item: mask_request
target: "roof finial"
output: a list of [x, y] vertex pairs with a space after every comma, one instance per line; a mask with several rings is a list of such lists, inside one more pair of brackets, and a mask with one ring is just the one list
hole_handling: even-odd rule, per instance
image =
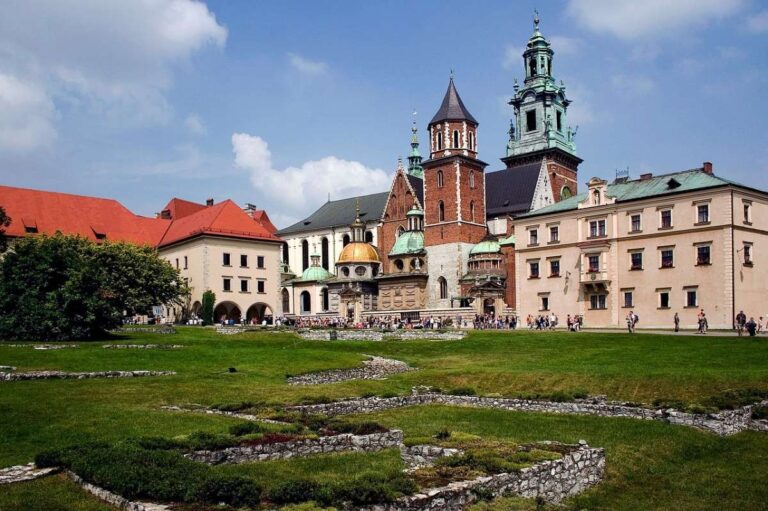
[[402, 156], [398, 156], [397, 163], [397, 170], [404, 170], [402, 158]]
[[534, 9], [534, 17], [533, 19], [535, 27], [535, 31], [538, 31], [539, 29], [540, 18], [539, 17], [539, 13], [537, 9]]
[[356, 203], [355, 208], [356, 212], [356, 216], [359, 220], [360, 214], [360, 203], [359, 198], [356, 198]]
[[452, 67], [450, 70], [450, 75], [449, 77], [452, 82], [454, 78], [454, 70]]

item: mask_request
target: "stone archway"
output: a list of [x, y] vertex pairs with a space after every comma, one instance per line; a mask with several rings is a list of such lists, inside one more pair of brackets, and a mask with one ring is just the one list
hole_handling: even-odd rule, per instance
[[202, 311], [202, 305], [200, 301], [195, 301], [192, 306], [191, 309], [192, 314], [197, 318], [201, 317]]
[[264, 303], [256, 303], [251, 305], [246, 312], [246, 322], [253, 324], [260, 324], [266, 319], [268, 324], [272, 324], [273, 318], [273, 312], [270, 306]]
[[300, 295], [300, 313], [306, 315], [311, 314], [311, 297], [309, 291], [303, 291]]
[[223, 320], [228, 321], [233, 319], [235, 323], [239, 323], [242, 315], [240, 308], [234, 303], [229, 301], [225, 301], [219, 303], [214, 309], [214, 321], [220, 324]]
[[283, 288], [281, 292], [282, 312], [285, 315], [290, 313], [290, 294], [287, 288]]
[[485, 314], [489, 314], [493, 316], [495, 316], [495, 302], [494, 298], [485, 298], [483, 301], [483, 311]]

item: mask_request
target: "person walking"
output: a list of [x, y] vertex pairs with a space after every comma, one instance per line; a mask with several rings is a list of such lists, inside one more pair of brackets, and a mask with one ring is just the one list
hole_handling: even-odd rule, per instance
[[634, 333], [634, 324], [635, 322], [634, 315], [633, 311], [630, 311], [627, 316], [626, 319], [627, 326], [628, 330], [628, 333]]
[[745, 323], [745, 327], [750, 337], [754, 337], [756, 335], [757, 325], [753, 317], [750, 317], [749, 321]]
[[704, 313], [703, 309], [702, 309], [698, 316], [698, 333], [705, 334], [708, 326], [708, 324], [705, 313]]
[[680, 319], [678, 314], [677, 311], [674, 315], [673, 322], [674, 320], [674, 330], [675, 332], [679, 332]]
[[740, 311], [736, 316], [736, 325], [737, 331], [739, 336], [742, 336], [747, 320], [745, 313], [741, 309]]

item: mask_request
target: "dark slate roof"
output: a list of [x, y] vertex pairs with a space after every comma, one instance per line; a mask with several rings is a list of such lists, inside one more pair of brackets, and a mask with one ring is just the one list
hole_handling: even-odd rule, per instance
[[303, 220], [281, 230], [275, 233], [279, 236], [333, 227], [348, 226], [355, 220], [356, 210], [356, 200], [359, 199], [361, 219], [365, 222], [380, 220], [389, 192], [379, 193], [331, 201], [327, 202], [311, 215]]
[[495, 216], [505, 214], [526, 213], [531, 206], [536, 185], [539, 176], [541, 165], [539, 161], [510, 169], [506, 169], [486, 174], [486, 213], [490, 216]]
[[430, 123], [431, 124], [448, 120], [468, 120], [475, 124], [478, 124], [474, 117], [468, 111], [462, 101], [456, 89], [452, 78], [451, 78], [445, 95], [442, 104]]
[[416, 196], [422, 208], [424, 207], [423, 188], [423, 179], [409, 174], [406, 174], [407, 179], [414, 190]]

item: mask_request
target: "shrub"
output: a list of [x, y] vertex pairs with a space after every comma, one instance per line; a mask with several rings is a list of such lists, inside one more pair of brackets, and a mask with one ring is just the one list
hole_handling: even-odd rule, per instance
[[252, 408], [256, 408], [260, 405], [254, 402], [248, 401], [242, 401], [244, 402], [217, 404], [211, 407], [217, 410], [231, 412], [236, 412]]
[[336, 485], [333, 489], [334, 500], [337, 505], [343, 502], [349, 502], [353, 505], [358, 506], [391, 502], [401, 494], [405, 495], [414, 493], [418, 488], [414, 482], [401, 473], [385, 475], [369, 472], [362, 475], [350, 481]]
[[260, 487], [252, 480], [245, 477], [212, 473], [201, 482], [194, 492], [192, 499], [196, 501], [200, 501], [208, 503], [217, 503], [224, 502], [236, 507], [255, 507], [259, 505], [262, 491]]
[[440, 430], [435, 434], [435, 438], [438, 440], [446, 440], [450, 438], [451, 437], [451, 433], [446, 429], [448, 428], [444, 428]]
[[374, 392], [366, 392], [362, 394], [361, 397], [362, 398], [366, 399], [375, 397], [378, 395]]
[[275, 504], [287, 504], [304, 502], [314, 500], [320, 486], [316, 482], [302, 479], [296, 479], [294, 480], [287, 480], [281, 483], [270, 490], [268, 494], [268, 499]]
[[206, 290], [202, 296], [202, 309], [201, 314], [204, 325], [210, 325], [214, 323], [214, 317], [213, 319], [214, 309], [214, 305], [216, 298], [216, 296], [214, 292], [210, 290]]
[[728, 390], [716, 395], [707, 398], [702, 404], [706, 406], [711, 406], [721, 410], [726, 409], [730, 410], [754, 403], [763, 399], [768, 398], [768, 390], [752, 389], [742, 389], [740, 390]]
[[218, 450], [237, 445], [237, 440], [231, 436], [204, 432], [197, 432], [190, 435], [187, 440], [189, 448], [195, 450]]
[[476, 392], [474, 388], [470, 387], [458, 387], [448, 391], [447, 394], [459, 396], [475, 396]]
[[764, 420], [768, 419], [768, 405], [761, 405], [753, 407], [752, 412], [752, 419], [759, 420]]
[[399, 394], [395, 392], [384, 392], [386, 393], [382, 393], [381, 397], [384, 398], [392, 398], [399, 397]]
[[334, 420], [327, 423], [324, 429], [327, 431], [331, 431], [340, 434], [368, 435], [375, 433], [382, 433], [390, 430], [378, 423], [372, 421], [368, 421], [360, 423], [350, 423], [338, 420]]
[[333, 402], [333, 399], [327, 396], [320, 395], [318, 396], [304, 396], [299, 399], [299, 405], [327, 404]]
[[47, 450], [37, 454], [34, 459], [35, 465], [39, 468], [45, 468], [58, 467], [63, 465], [62, 455], [62, 451], [57, 449], [58, 450]]
[[173, 439], [169, 439], [161, 437], [143, 437], [129, 440], [125, 442], [133, 443], [139, 447], [150, 450], [163, 450], [184, 449], [188, 447], [188, 443], [186, 442]]
[[672, 399], [666, 398], [658, 398], [654, 399], [652, 403], [654, 407], [666, 409], [671, 408], [681, 410], [685, 408], [685, 403], [679, 400]]
[[230, 426], [229, 431], [230, 434], [236, 436], [242, 436], [255, 433], [261, 433], [265, 431], [264, 426], [258, 423], [254, 422], [243, 422]]
[[580, 389], [573, 391], [572, 395], [574, 399], [586, 399], [589, 397], [589, 393], [585, 390]]

